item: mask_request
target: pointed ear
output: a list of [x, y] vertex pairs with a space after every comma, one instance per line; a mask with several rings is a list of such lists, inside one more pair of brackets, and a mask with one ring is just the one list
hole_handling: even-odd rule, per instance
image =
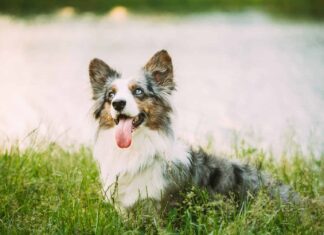
[[99, 59], [95, 58], [90, 62], [89, 69], [90, 82], [92, 87], [93, 95], [93, 99], [97, 99], [100, 95], [104, 89], [105, 84], [108, 82], [106, 81], [110, 79], [114, 79], [121, 76], [121, 75], [111, 68], [103, 61]]
[[175, 88], [175, 84], [173, 80], [173, 69], [172, 60], [167, 51], [165, 50], [161, 50], [154, 54], [153, 56], [147, 63], [144, 67], [144, 71], [149, 75], [147, 76], [151, 78], [159, 85], [168, 88], [172, 90]]

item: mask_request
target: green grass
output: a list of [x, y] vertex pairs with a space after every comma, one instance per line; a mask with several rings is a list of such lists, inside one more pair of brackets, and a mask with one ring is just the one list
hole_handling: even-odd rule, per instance
[[324, 234], [324, 204], [319, 197], [324, 195], [323, 182], [324, 163], [323, 158], [316, 160], [310, 156], [304, 156], [298, 153], [288, 159], [284, 157], [282, 161], [276, 162], [263, 152], [255, 149], [242, 146], [234, 148], [236, 157], [249, 159], [251, 163], [258, 165], [272, 173], [275, 177], [289, 183], [301, 194], [309, 199], [302, 205], [284, 205], [276, 200], [271, 200], [261, 192], [258, 196], [240, 204], [220, 196], [211, 201], [206, 192], [194, 188], [185, 195], [185, 200], [178, 206], [165, 215], [159, 215], [155, 212], [146, 212], [139, 204], [132, 215], [123, 218], [115, 211], [114, 207], [103, 200], [97, 169], [89, 149], [84, 147], [76, 151], [70, 151], [53, 144], [40, 150], [36, 150], [32, 148], [22, 151], [15, 149], [0, 153], [0, 234], [151, 234], [298, 234]]

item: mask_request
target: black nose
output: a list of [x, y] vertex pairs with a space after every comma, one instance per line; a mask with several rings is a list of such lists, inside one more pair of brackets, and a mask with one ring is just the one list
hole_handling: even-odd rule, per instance
[[112, 102], [112, 105], [116, 111], [120, 111], [119, 112], [123, 110], [126, 104], [126, 101], [124, 100], [116, 100]]

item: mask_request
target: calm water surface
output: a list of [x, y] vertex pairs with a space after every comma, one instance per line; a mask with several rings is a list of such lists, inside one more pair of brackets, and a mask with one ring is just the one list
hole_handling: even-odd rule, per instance
[[190, 142], [206, 144], [211, 137], [217, 152], [229, 151], [237, 136], [245, 139], [251, 145], [279, 152], [299, 145], [303, 151], [313, 150], [318, 156], [324, 149], [324, 23], [294, 22], [276, 21], [256, 12], [231, 15], [222, 14], [187, 16], [182, 18], [170, 17], [147, 17], [129, 16], [119, 22], [110, 18], [97, 18], [89, 16], [66, 18], [39, 19], [31, 21], [13, 20], [5, 16], [0, 17], [0, 141], [2, 146], [7, 146], [18, 141], [20, 145], [29, 145], [35, 138], [56, 141], [62, 144], [91, 144], [94, 134], [95, 125], [91, 120], [91, 103], [87, 69], [89, 61], [94, 57], [102, 58], [126, 76], [135, 74], [154, 52], [163, 48], [167, 49], [173, 58], [178, 89], [175, 99], [177, 110], [179, 135]]

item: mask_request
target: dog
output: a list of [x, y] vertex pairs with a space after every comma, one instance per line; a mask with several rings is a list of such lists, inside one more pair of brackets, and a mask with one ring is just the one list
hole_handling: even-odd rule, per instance
[[267, 174], [247, 165], [208, 154], [201, 149], [195, 149], [179, 140], [174, 132], [173, 123], [174, 109], [171, 98], [176, 89], [176, 85], [174, 79], [172, 59], [166, 50], [156, 52], [135, 77], [125, 78], [118, 72], [101, 60], [96, 58], [91, 61], [89, 67], [89, 73], [94, 103], [93, 108], [94, 117], [98, 123], [98, 127], [94, 149], [94, 156], [99, 166], [104, 195], [118, 207], [127, 210], [133, 207], [138, 201], [148, 198], [154, 200], [159, 207], [165, 206], [164, 202], [169, 202], [187, 186], [200, 187], [207, 190], [212, 195], [219, 194], [228, 195], [233, 194], [243, 199], [249, 194], [256, 194], [261, 188], [265, 187], [271, 196], [277, 195], [284, 201], [297, 200], [297, 194], [288, 186], [275, 181]]

